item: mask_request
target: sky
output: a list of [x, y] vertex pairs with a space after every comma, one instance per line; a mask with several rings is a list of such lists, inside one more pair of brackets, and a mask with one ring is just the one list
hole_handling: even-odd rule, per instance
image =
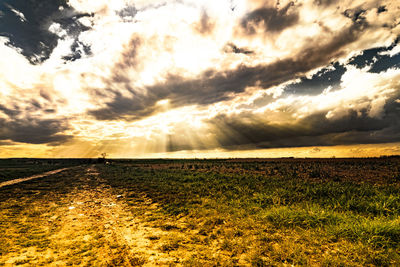
[[243, 0], [112, 0], [1, 0], [0, 6], [0, 157], [96, 157], [104, 152], [115, 158], [184, 157], [358, 157], [400, 154], [400, 15], [400, 2], [396, 0], [311, 0], [297, 1]]

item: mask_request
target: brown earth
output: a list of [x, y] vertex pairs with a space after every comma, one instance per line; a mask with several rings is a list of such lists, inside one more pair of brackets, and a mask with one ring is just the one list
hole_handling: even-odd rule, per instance
[[[70, 185], [76, 187], [65, 195], [59, 196], [61, 200], [53, 200], [51, 196], [46, 200], [33, 200], [32, 207], [16, 216], [12, 216], [17, 223], [11, 224], [3, 237], [10, 247], [8, 253], [0, 254], [0, 265], [11, 266], [19, 265], [24, 266], [70, 266], [74, 265], [87, 266], [160, 266], [181, 265], [182, 259], [188, 259], [199, 245], [188, 247], [181, 245], [189, 238], [197, 233], [186, 227], [184, 222], [178, 220], [171, 222], [161, 213], [157, 205], [143, 193], [133, 195], [129, 191], [117, 196], [105, 181], [101, 179], [95, 167], [91, 166], [84, 171], [75, 175], [76, 183]], [[14, 200], [10, 200], [9, 207], [21, 204]], [[42, 175], [37, 175], [28, 179], [33, 179], [50, 175], [49, 172]], [[27, 233], [17, 228], [21, 226], [28, 227]], [[210, 255], [208, 250], [203, 247], [202, 251]], [[26, 244], [20, 245], [25, 239], [29, 239]], [[63, 169], [51, 172], [55, 174], [65, 169]], [[27, 181], [25, 177], [17, 181]], [[10, 215], [7, 223], [12, 222]], [[128, 194], [130, 201], [125, 201]]]

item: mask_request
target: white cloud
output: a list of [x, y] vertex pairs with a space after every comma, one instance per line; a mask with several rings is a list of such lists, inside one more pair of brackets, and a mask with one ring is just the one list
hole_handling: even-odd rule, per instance
[[[12, 109], [11, 103], [18, 102], [22, 106], [37, 98], [39, 88], [48, 92], [51, 96], [56, 113], [48, 115], [38, 109], [37, 116], [66, 116], [70, 118], [74, 135], [94, 141], [106, 137], [117, 136], [125, 138], [155, 138], [169, 132], [179, 133], [183, 119], [195, 126], [205, 127], [203, 121], [219, 114], [247, 112], [265, 115], [264, 120], [279, 123], [291, 122], [319, 112], [326, 112], [326, 117], [332, 120], [346, 115], [351, 110], [359, 112], [366, 109], [369, 116], [378, 118], [382, 115], [385, 103], [399, 91], [400, 69], [393, 69], [377, 74], [348, 66], [338, 90], [328, 88], [319, 95], [313, 96], [283, 95], [283, 84], [268, 89], [256, 85], [239, 94], [232, 92], [233, 99], [201, 107], [193, 105], [185, 107], [169, 108], [163, 112], [133, 123], [123, 121], [99, 122], [88, 115], [86, 111], [101, 107], [113, 100], [114, 94], [107, 89], [112, 89], [123, 96], [131, 96], [133, 90], [145, 90], [145, 86], [165, 82], [169, 74], [175, 74], [187, 79], [194, 79], [207, 70], [212, 69], [222, 73], [240, 66], [256, 66], [260, 64], [271, 64], [302, 55], [305, 49], [327, 45], [355, 22], [343, 16], [344, 10], [362, 8], [366, 10], [365, 17], [370, 27], [364, 30], [351, 42], [345, 44], [325, 62], [314, 66], [305, 74], [310, 76], [333, 61], [347, 62], [349, 58], [365, 49], [390, 45], [400, 31], [400, 26], [394, 26], [398, 21], [398, 1], [378, 1], [386, 6], [389, 11], [376, 15], [377, 1], [341, 1], [340, 6], [317, 6], [313, 0], [308, 0], [296, 5], [300, 21], [281, 32], [273, 34], [268, 32], [255, 36], [245, 36], [239, 29], [243, 16], [267, 1], [221, 0], [148, 1], [143, 0], [135, 1], [124, 0], [110, 1], [70, 0], [69, 4], [79, 12], [91, 13], [93, 17], [82, 17], [78, 21], [91, 29], [79, 34], [78, 40], [91, 47], [92, 55], [73, 62], [65, 62], [63, 56], [70, 54], [73, 41], [59, 23], [50, 24], [49, 30], [61, 38], [47, 61], [34, 67], [15, 49], [5, 45], [7, 39], [1, 38], [0, 54], [4, 56], [0, 65], [0, 103]], [[196, 28], [206, 12], [212, 26], [208, 33], [200, 33]], [[225, 52], [227, 42], [255, 53], [245, 55]], [[135, 61], [118, 74], [116, 66], [128, 57], [135, 57]], [[271, 96], [270, 102], [261, 107], [252, 105], [253, 101], [263, 95]], [[125, 83], [112, 82], [112, 75], [120, 74], [130, 81]], [[129, 20], [120, 17], [118, 12], [128, 7], [130, 12]], [[392, 56], [400, 53], [400, 44], [385, 54]], [[165, 123], [159, 127], [154, 126], [160, 119]], [[93, 94], [96, 89], [102, 92], [103, 96]], [[136, 45], [130, 41], [136, 38], [140, 41]], [[22, 19], [26, 20], [22, 13], [15, 13]], [[23, 93], [19, 101], [16, 96]], [[272, 7], [276, 1], [269, 1]], [[280, 6], [288, 4], [284, 0]], [[386, 24], [394, 28], [382, 27]]]
[[337, 119], [347, 115], [351, 111], [357, 111], [360, 115], [362, 110], [367, 110], [368, 116], [379, 118], [382, 114], [384, 106], [387, 100], [394, 97], [400, 90], [400, 69], [390, 69], [384, 72], [378, 73], [370, 73], [365, 69], [359, 69], [351, 66], [347, 66], [347, 71], [342, 77], [340, 89], [336, 90], [326, 90], [321, 94], [314, 96], [297, 96], [293, 95], [285, 98], [281, 98], [266, 106], [263, 109], [265, 113], [271, 112], [278, 113], [288, 109], [293, 110], [292, 114], [294, 119], [299, 119], [304, 118], [315, 113], [326, 112], [326, 118], [331, 119]]
[[11, 7], [10, 6], [10, 10], [18, 16], [21, 22], [27, 22], [25, 15], [21, 12]]
[[400, 44], [396, 44], [398, 45], [394, 46], [392, 50], [388, 51], [384, 51], [379, 53], [381, 55], [390, 55], [388, 56], [392, 57], [399, 54], [400, 52]]

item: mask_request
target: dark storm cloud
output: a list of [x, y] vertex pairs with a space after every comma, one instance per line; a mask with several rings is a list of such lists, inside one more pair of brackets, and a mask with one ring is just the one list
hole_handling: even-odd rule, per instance
[[52, 144], [57, 144], [65, 142], [73, 137], [62, 133], [69, 129], [68, 119], [55, 116], [52, 118], [43, 118], [43, 113], [48, 116], [53, 115], [57, 112], [57, 105], [63, 102], [61, 101], [53, 100], [40, 92], [39, 97], [23, 100], [17, 98], [17, 97], [10, 99], [7, 105], [0, 104], [0, 141], [9, 140], [13, 142], [17, 142], [35, 144], [43, 144], [47, 143]]
[[57, 44], [59, 37], [48, 30], [50, 25], [54, 22], [59, 23], [62, 28], [66, 30], [67, 34], [71, 37], [77, 38], [80, 32], [87, 30], [89, 29], [76, 20], [83, 16], [87, 16], [90, 14], [79, 14], [69, 7], [66, 0], [5, 0], [0, 3], [0, 10], [2, 14], [0, 17], [0, 36], [8, 37], [7, 45], [21, 49], [21, 53], [33, 64], [37, 64], [49, 58], [51, 53]]
[[11, 120], [17, 117], [23, 117], [27, 114], [33, 112], [40, 111], [44, 110], [50, 113], [56, 112], [56, 103], [53, 103], [47, 99], [43, 98], [44, 101], [39, 101], [39, 98], [35, 99], [25, 100], [24, 102], [20, 102], [17, 98], [13, 98], [15, 99], [10, 100], [7, 106], [0, 104], [0, 112], [7, 116]]
[[2, 112], [6, 115], [7, 115], [11, 117], [19, 115], [21, 112], [17, 106], [15, 106], [12, 108], [8, 108], [1, 104], [0, 105], [0, 112]]
[[244, 17], [241, 22], [241, 27], [244, 29], [245, 33], [251, 35], [256, 33], [258, 27], [264, 27], [265, 32], [279, 32], [297, 23], [299, 19], [299, 16], [297, 12], [291, 8], [295, 3], [291, 2], [281, 9], [270, 7], [263, 7], [255, 10], [251, 12]]
[[[192, 133], [188, 135], [176, 134], [175, 133], [168, 137], [167, 147], [169, 152], [196, 149], [207, 149], [222, 148], [230, 150], [240, 150], [269, 148], [292, 147], [319, 146], [347, 145], [356, 144], [374, 144], [396, 142], [400, 142], [400, 104], [397, 100], [400, 96], [400, 92], [397, 95], [388, 100], [384, 108], [384, 111], [381, 117], [372, 117], [368, 116], [368, 110], [362, 110], [361, 113], [353, 110], [348, 111], [348, 114], [338, 119], [326, 119], [326, 112], [317, 113], [304, 118], [294, 123], [279, 124], [275, 124], [267, 122], [268, 114], [261, 115], [257, 115], [250, 113], [242, 113], [230, 116], [226, 115], [219, 115], [205, 122], [210, 126], [206, 134], [215, 138], [216, 143], [212, 144], [205, 142], [205, 137], [200, 134]], [[186, 128], [186, 132], [191, 130]]]
[[4, 119], [0, 119], [0, 140], [10, 140], [14, 142], [18, 142], [34, 144], [57, 143], [62, 143], [67, 141], [73, 137], [71, 136], [60, 133], [68, 129], [68, 125], [62, 120], [50, 119], [44, 119], [30, 118], [28, 117], [23, 119], [15, 119], [11, 121], [8, 121]]
[[[357, 40], [365, 28], [364, 24], [355, 22], [352, 26], [333, 36], [329, 41], [321, 40], [306, 47], [297, 55], [265, 65], [248, 66], [240, 65], [235, 69], [226, 71], [207, 70], [196, 78], [192, 79], [186, 79], [176, 75], [168, 75], [163, 83], [148, 86], [141, 91], [131, 87], [132, 82], [128, 75], [128, 70], [137, 64], [136, 53], [137, 47], [140, 42], [133, 39], [134, 44], [127, 49], [121, 62], [116, 64], [113, 75], [108, 83], [110, 87], [106, 90], [114, 95], [113, 99], [106, 103], [104, 107], [88, 112], [99, 120], [112, 120], [116, 119], [135, 120], [154, 114], [159, 108], [156, 104], [158, 100], [166, 99], [170, 100], [171, 107], [176, 107], [195, 104], [206, 105], [232, 99], [232, 93], [243, 93], [247, 87], [256, 85], [266, 88], [272, 87], [304, 75], [307, 72], [318, 67], [326, 66], [334, 59], [344, 55], [343, 47]], [[129, 92], [129, 96], [124, 96], [118, 91], [122, 88]], [[98, 96], [105, 96], [104, 92], [96, 90]]]
[[106, 103], [106, 107], [100, 109], [89, 111], [89, 114], [94, 116], [97, 120], [111, 120], [120, 119], [133, 120], [137, 120], [150, 115], [154, 113], [158, 109], [154, 106], [154, 102], [158, 99], [154, 97], [152, 98], [148, 96], [136, 94], [135, 96], [129, 97], [122, 96], [118, 91], [114, 91], [114, 99], [110, 102]]
[[400, 137], [398, 134], [400, 131], [400, 104], [394, 101], [395, 98], [387, 102], [385, 108], [385, 112], [381, 118], [368, 117], [367, 110], [362, 111], [361, 115], [355, 111], [351, 111], [345, 116], [339, 119], [326, 119], [326, 113], [313, 114], [293, 124], [283, 124], [279, 125], [266, 123], [261, 117], [250, 114], [243, 114], [229, 117], [221, 114], [208, 122], [213, 126], [211, 132], [222, 147], [229, 149], [271, 148], [286, 147], [319, 146], [339, 145], [348, 144], [366, 144], [396, 142], [400, 141]]

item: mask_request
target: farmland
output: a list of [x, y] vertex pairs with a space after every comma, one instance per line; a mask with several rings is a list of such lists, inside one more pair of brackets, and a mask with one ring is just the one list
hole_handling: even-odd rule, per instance
[[6, 159], [0, 160], [0, 183], [9, 180], [33, 175], [57, 169], [78, 165], [84, 162], [90, 162], [89, 160], [75, 159], [66, 160], [64, 159], [26, 159], [22, 158], [20, 159]]
[[[58, 169], [68, 165], [69, 169], [56, 174], [0, 188], [0, 265], [24, 265], [149, 266], [155, 265], [208, 266], [269, 266], [273, 265], [356, 266], [388, 266], [400, 264], [400, 159], [396, 157], [363, 159], [263, 159], [187, 160], [112, 160], [107, 164], [94, 164], [95, 161], [80, 161], [59, 163]], [[44, 170], [41, 165], [25, 162], [32, 175]]]

